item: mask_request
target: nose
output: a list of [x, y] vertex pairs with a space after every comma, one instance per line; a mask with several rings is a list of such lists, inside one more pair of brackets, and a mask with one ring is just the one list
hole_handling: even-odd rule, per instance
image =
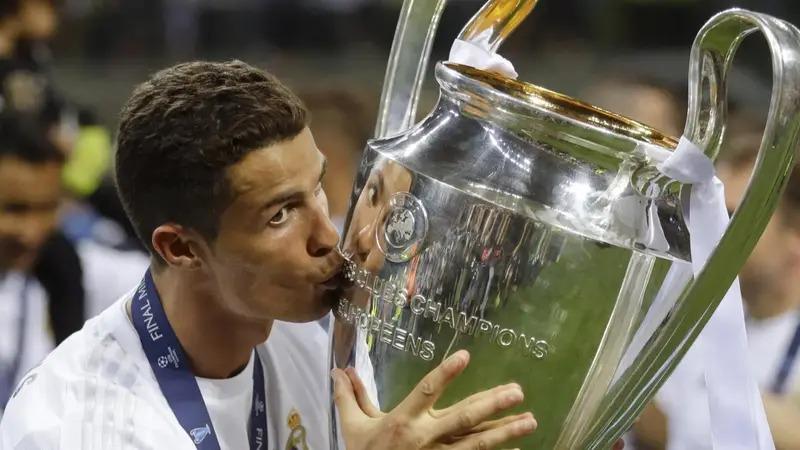
[[317, 208], [315, 214], [316, 219], [312, 227], [311, 237], [308, 242], [308, 246], [307, 250], [309, 254], [314, 257], [321, 257], [326, 256], [332, 252], [337, 246], [339, 239], [339, 235], [335, 226], [328, 216], [325, 208]]

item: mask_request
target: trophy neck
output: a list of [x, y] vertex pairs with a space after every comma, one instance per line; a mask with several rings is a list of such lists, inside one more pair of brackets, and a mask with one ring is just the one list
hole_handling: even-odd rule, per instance
[[572, 98], [568, 96], [530, 84], [507, 78], [497, 74], [453, 63], [439, 63], [436, 68], [436, 77], [440, 85], [443, 99], [458, 102], [465, 111], [489, 121], [501, 122], [503, 126], [522, 131], [526, 134], [536, 134], [536, 129], [546, 123], [546, 128], [551, 131], [555, 123], [560, 125], [565, 137], [577, 137], [593, 141], [600, 152], [624, 158], [641, 143], [672, 149], [678, 144], [676, 139], [637, 121]]

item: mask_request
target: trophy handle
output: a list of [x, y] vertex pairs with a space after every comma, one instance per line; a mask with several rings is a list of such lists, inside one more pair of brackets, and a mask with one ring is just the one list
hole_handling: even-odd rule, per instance
[[[387, 67], [380, 103], [375, 131], [375, 138], [383, 138], [403, 132], [413, 125], [419, 100], [420, 91], [428, 64], [434, 38], [447, 0], [405, 0], [400, 15]], [[490, 0], [470, 21], [459, 35], [459, 39], [469, 41], [487, 37], [483, 34], [489, 29], [487, 50], [495, 51], [534, 8], [539, 0]]]
[[438, 25], [447, 0], [404, 0], [387, 66], [375, 130], [375, 138], [382, 138], [405, 131], [414, 123], [420, 92]]
[[507, 38], [531, 12], [539, 0], [489, 0], [467, 24], [461, 32], [458, 39], [470, 42], [478, 41], [487, 50], [494, 53]]
[[[661, 386], [711, 317], [761, 235], [776, 208], [794, 163], [800, 127], [800, 31], [790, 24], [774, 17], [741, 9], [731, 9], [715, 15], [700, 31], [692, 47], [689, 74], [689, 111], [684, 135], [701, 148], [712, 160], [717, 158], [725, 130], [727, 99], [727, 81], [732, 60], [741, 41], [752, 32], [759, 31], [764, 34], [772, 56], [773, 83], [768, 120], [748, 188], [725, 233], [701, 272], [684, 290], [664, 328], [643, 351], [641, 356], [619, 383], [611, 389], [606, 409], [590, 435], [597, 438], [584, 448], [598, 448], [620, 435], [628, 428], [654, 392]], [[621, 409], [626, 411], [622, 420], [614, 421]]]

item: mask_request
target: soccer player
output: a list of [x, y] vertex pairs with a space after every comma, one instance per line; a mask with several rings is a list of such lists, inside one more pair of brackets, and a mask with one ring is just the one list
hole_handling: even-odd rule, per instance
[[[339, 237], [328, 216], [327, 201], [320, 184], [326, 165], [308, 128], [309, 117], [298, 99], [274, 77], [241, 62], [181, 64], [160, 72], [137, 88], [121, 112], [116, 160], [117, 185], [127, 213], [152, 257], [151, 267], [137, 287], [63, 343], [17, 385], [0, 425], [0, 446], [4, 449], [187, 449], [328, 448], [328, 415], [330, 408], [327, 336], [315, 321], [329, 314], [336, 294], [342, 261], [336, 249]], [[384, 414], [370, 403], [365, 385], [354, 370], [331, 372], [343, 435], [348, 450], [466, 449], [490, 448], [533, 431], [537, 423], [529, 412], [489, 422], [491, 417], [523, 401], [520, 386], [512, 383], [477, 394], [441, 411], [432, 409], [446, 385], [468, 365], [468, 353], [458, 351], [427, 375], [398, 407]]]

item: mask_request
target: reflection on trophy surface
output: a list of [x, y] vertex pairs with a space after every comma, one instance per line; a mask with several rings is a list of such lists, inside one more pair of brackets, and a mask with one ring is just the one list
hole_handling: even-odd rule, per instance
[[[355, 183], [343, 244], [350, 286], [338, 301], [332, 341], [332, 363], [339, 368], [352, 364], [355, 345], [367, 345], [380, 407], [393, 408], [427, 372], [455, 350], [469, 349], [473, 361], [440, 402], [445, 406], [474, 392], [512, 381], [520, 383], [527, 395], [520, 411], [533, 410], [540, 425], [536, 433], [513, 445], [528, 449], [605, 449], [625, 431], [707, 322], [753, 245], [722, 243], [727, 259], [712, 258], [708, 264], [718, 270], [716, 283], [692, 275], [688, 208], [691, 186], [664, 175], [658, 167], [679, 142], [651, 128], [545, 89], [463, 65], [441, 62], [436, 68], [440, 100], [424, 120], [403, 132], [369, 142]], [[800, 33], [772, 17], [733, 9], [714, 17], [699, 34], [693, 54], [690, 87], [692, 108], [685, 136], [714, 159], [724, 124], [722, 85], [739, 38], [756, 27], [768, 31], [772, 53], [784, 66], [776, 94], [796, 101], [792, 90], [784, 89], [800, 77], [797, 54]], [[774, 208], [764, 195], [781, 190], [785, 181], [776, 176], [790, 166], [797, 137], [787, 133], [791, 120], [769, 123], [767, 148], [777, 156], [765, 162], [753, 180], [764, 189], [742, 207], [730, 229], [757, 236]], [[494, 50], [530, 11], [535, 1], [493, 0], [475, 16], [460, 37]], [[773, 117], [792, 117], [798, 102], [773, 103]]]

